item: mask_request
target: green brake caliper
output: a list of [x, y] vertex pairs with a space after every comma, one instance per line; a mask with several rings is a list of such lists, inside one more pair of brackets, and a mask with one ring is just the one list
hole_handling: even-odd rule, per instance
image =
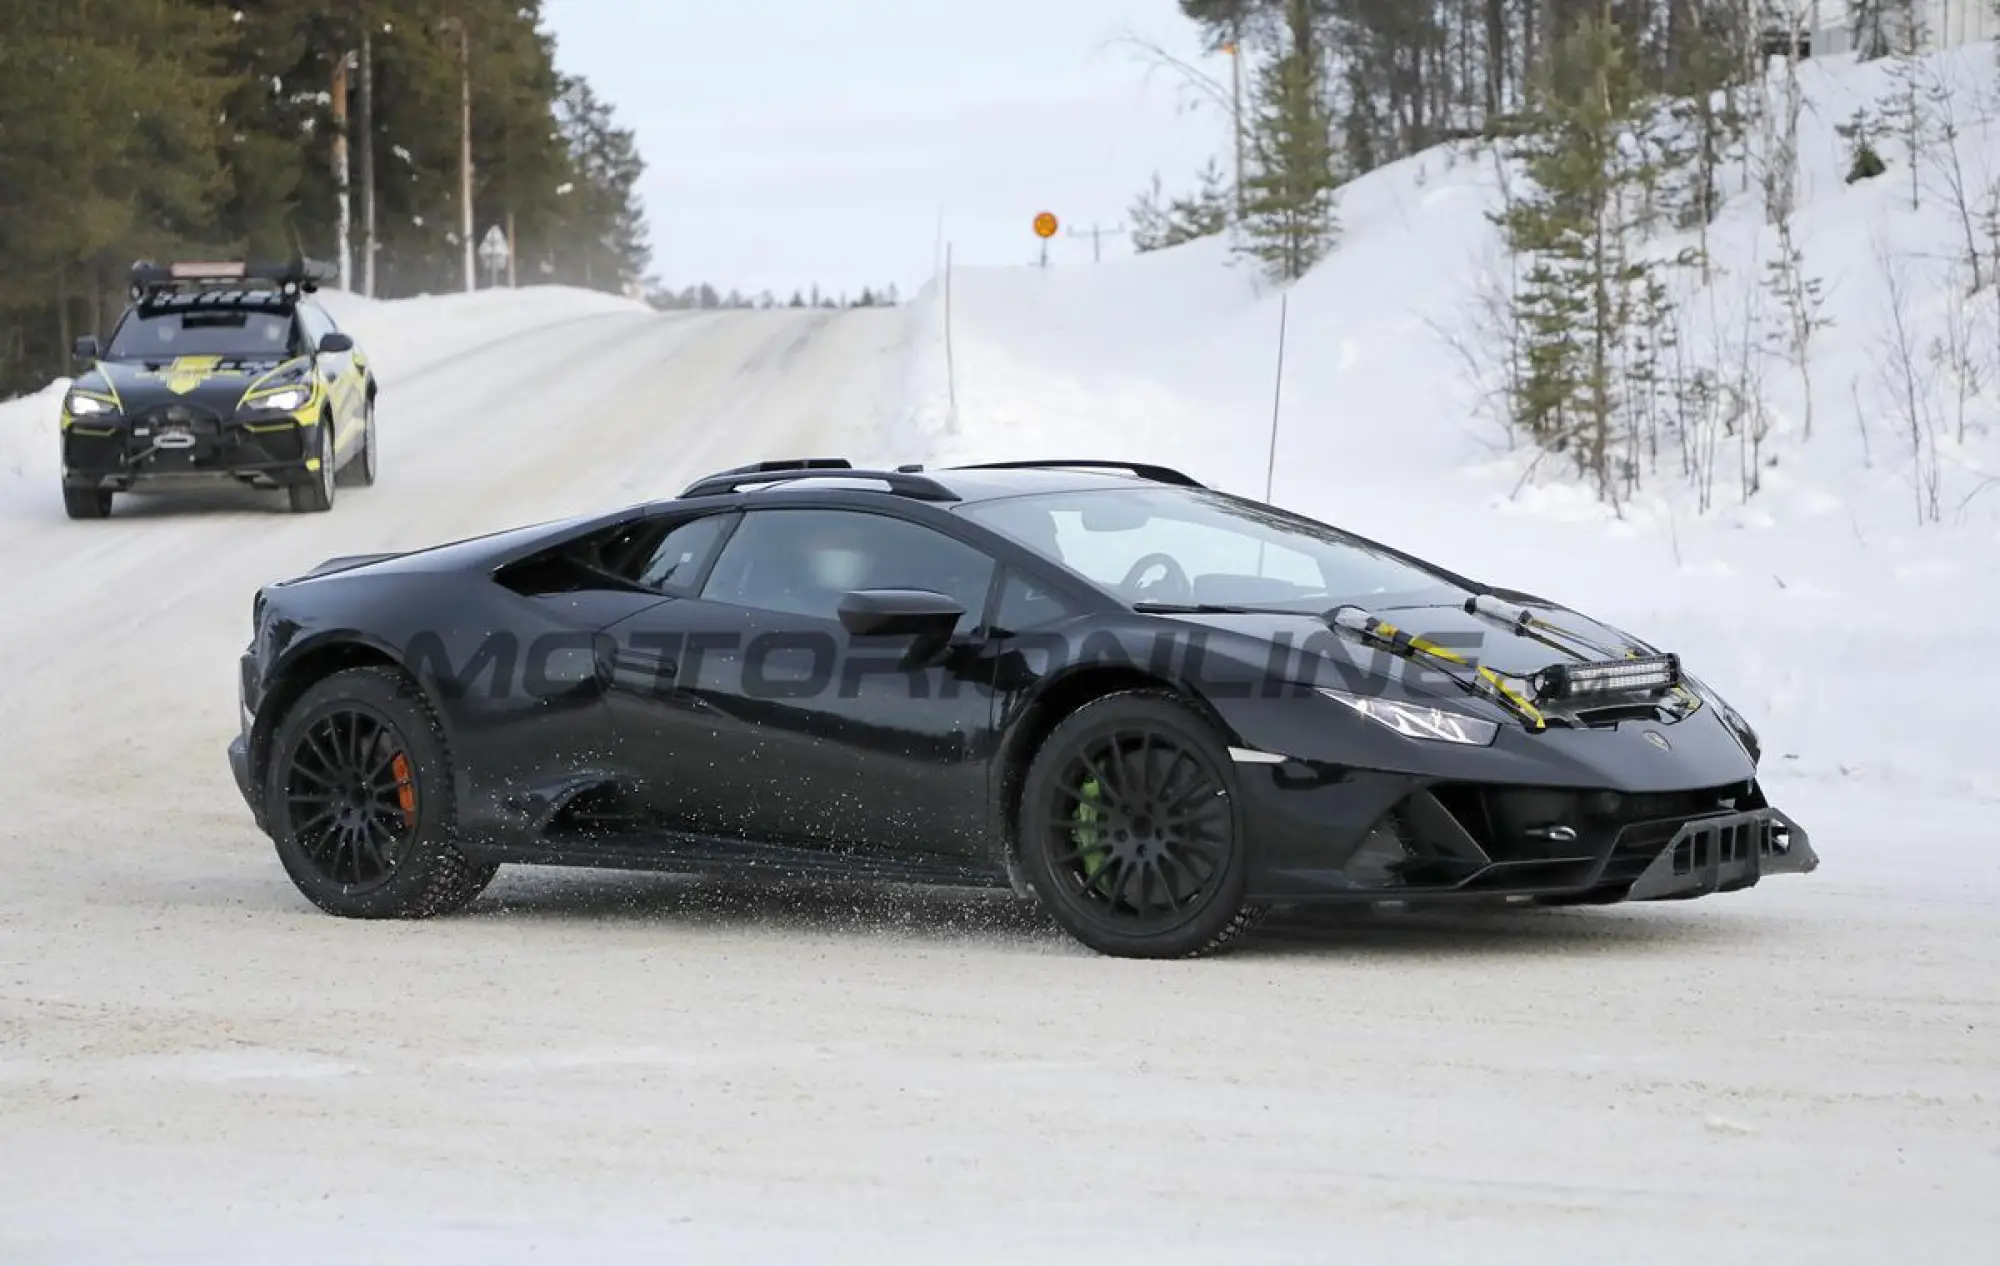
[[1087, 889], [1093, 886], [1112, 855], [1112, 848], [1097, 825], [1103, 813], [1093, 802], [1101, 797], [1101, 787], [1096, 777], [1089, 777], [1081, 783], [1078, 790], [1082, 798], [1073, 812], [1075, 824], [1074, 836], [1079, 852]]

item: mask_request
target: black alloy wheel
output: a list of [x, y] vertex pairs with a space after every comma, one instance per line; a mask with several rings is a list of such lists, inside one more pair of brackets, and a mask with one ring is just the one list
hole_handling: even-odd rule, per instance
[[1073, 936], [1098, 952], [1125, 957], [1184, 957], [1213, 951], [1252, 927], [1262, 910], [1244, 908], [1243, 893], [1247, 870], [1231, 766], [1225, 747], [1199, 712], [1166, 691], [1125, 691], [1089, 703], [1058, 725], [1035, 759], [1024, 793], [1020, 825], [1022, 861], [1047, 909]]
[[414, 772], [400, 735], [372, 711], [361, 709], [323, 711], [296, 739], [287, 757], [287, 812], [284, 824], [318, 875], [355, 893], [368, 891], [389, 880], [416, 837], [417, 795]]
[[483, 891], [497, 872], [498, 865], [473, 861], [459, 846], [449, 757], [443, 730], [418, 687], [390, 667], [369, 667], [338, 672], [310, 686], [275, 725], [264, 770], [265, 818], [282, 864], [300, 893], [328, 913], [355, 918], [419, 918], [460, 909]]

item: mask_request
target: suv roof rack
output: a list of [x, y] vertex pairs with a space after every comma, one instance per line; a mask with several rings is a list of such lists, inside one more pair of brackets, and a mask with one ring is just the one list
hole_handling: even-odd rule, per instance
[[858, 469], [845, 459], [793, 459], [761, 462], [716, 473], [693, 482], [679, 494], [680, 498], [728, 494], [753, 485], [774, 485], [806, 479], [838, 478], [874, 481], [884, 483], [891, 493], [922, 500], [955, 501], [959, 496], [934, 479], [913, 472]]
[[955, 467], [964, 470], [1039, 469], [1096, 469], [1123, 470], [1147, 481], [1183, 487], [1205, 489], [1205, 485], [1182, 472], [1169, 467], [1154, 464], [1076, 459], [1054, 459], [1050, 460], [1022, 460], [984, 463]]
[[254, 289], [254, 283], [265, 282], [287, 294], [313, 293], [321, 283], [337, 280], [337, 270], [332, 264], [301, 257], [284, 261], [178, 261], [166, 264], [143, 260], [134, 262], [130, 271], [130, 294], [135, 300], [159, 293], [194, 292], [207, 288], [222, 287], [240, 292]]

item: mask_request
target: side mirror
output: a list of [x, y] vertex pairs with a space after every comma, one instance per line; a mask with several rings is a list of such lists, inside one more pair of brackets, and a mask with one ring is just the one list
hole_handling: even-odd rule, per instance
[[900, 661], [900, 666], [909, 671], [934, 663], [950, 644], [954, 627], [965, 613], [965, 607], [954, 599], [933, 591], [898, 589], [852, 591], [844, 595], [837, 612], [843, 626], [857, 636], [895, 637], [904, 636], [912, 638]]
[[330, 332], [322, 337], [318, 346], [319, 354], [338, 354], [352, 351], [355, 342], [350, 335], [342, 332]]
[[964, 606], [946, 595], [924, 590], [882, 589], [853, 591], [844, 595], [837, 609], [839, 619], [847, 631], [858, 636], [907, 636], [944, 640], [966, 612]]
[[100, 347], [98, 339], [94, 336], [83, 336], [76, 339], [73, 344], [73, 357], [80, 362], [94, 362], [100, 356]]

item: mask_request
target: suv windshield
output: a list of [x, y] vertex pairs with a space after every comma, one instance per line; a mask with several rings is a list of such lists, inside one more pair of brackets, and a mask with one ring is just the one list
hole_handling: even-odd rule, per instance
[[289, 313], [238, 309], [199, 311], [134, 311], [122, 322], [105, 353], [107, 360], [161, 360], [184, 356], [213, 356], [270, 359], [296, 354], [292, 317]]
[[1343, 601], [1374, 607], [1442, 601], [1462, 601], [1469, 593], [1440, 576], [1326, 527], [1237, 501], [1211, 491], [1176, 488], [1130, 488], [1041, 494], [970, 503], [960, 511], [1130, 602], [1293, 607], [1316, 613]]

